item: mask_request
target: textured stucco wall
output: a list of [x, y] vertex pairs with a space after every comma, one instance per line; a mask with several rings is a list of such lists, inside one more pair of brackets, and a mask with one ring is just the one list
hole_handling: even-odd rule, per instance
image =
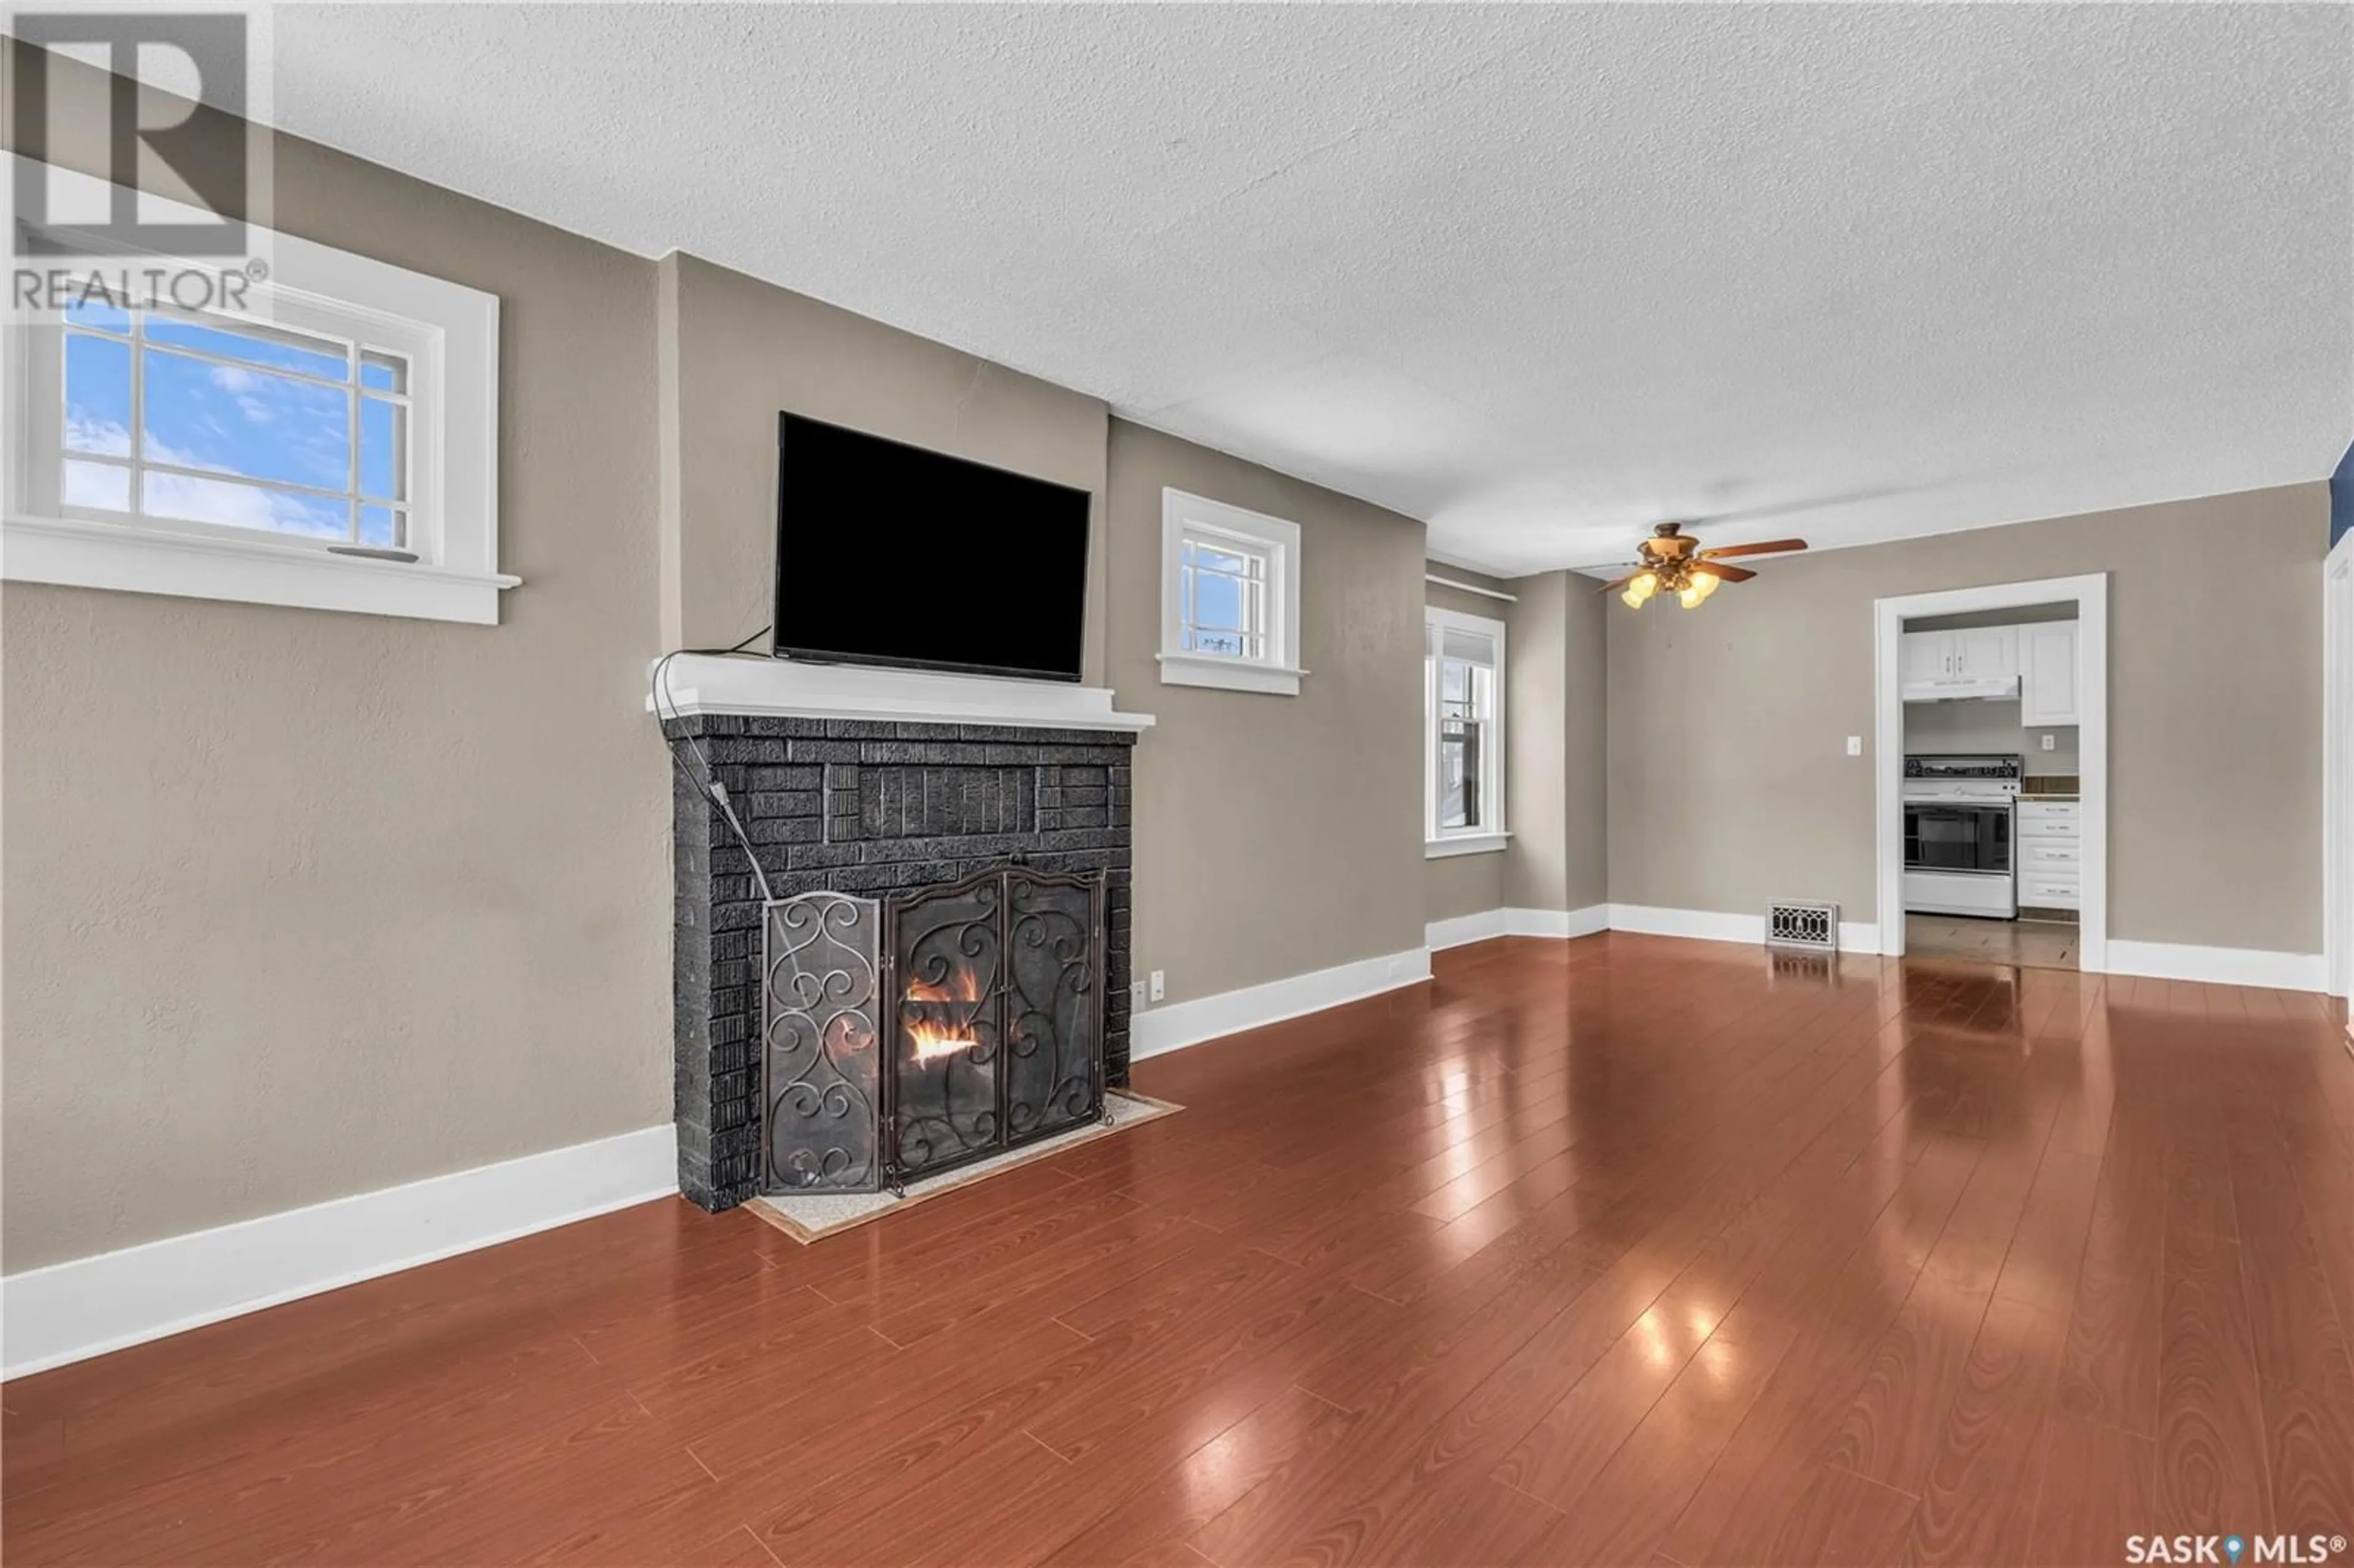
[[[790, 411], [1087, 490], [1094, 497], [1083, 671], [1090, 683], [1102, 683], [1106, 552], [1103, 525], [1108, 412], [1103, 402], [738, 273], [675, 252], [661, 260], [665, 620], [680, 646], [730, 646], [768, 623], [772, 614], [779, 411]], [[911, 613], [969, 613], [957, 584], [928, 572], [928, 562], [908, 560], [903, 587]]]
[[1507, 618], [1511, 641], [1507, 704], [1511, 840], [1504, 872], [1504, 904], [1514, 908], [1572, 910], [1606, 902], [1602, 746], [1605, 681], [1604, 611], [1591, 579], [1571, 572], [1550, 572], [1511, 579], [1507, 586], [1519, 597]]
[[1638, 614], [1614, 608], [1608, 625], [1609, 890], [1615, 902], [1756, 915], [1774, 897], [1834, 898], [1848, 919], [1875, 919], [1872, 757], [1846, 757], [1843, 736], [1872, 734], [1873, 600], [1882, 597], [2098, 572], [2109, 574], [2110, 936], [2116, 938], [2314, 954], [2321, 948], [2321, 566], [2327, 493], [2317, 482], [1776, 559], [1757, 582], [1718, 594], [1699, 612], [1655, 603]]
[[644, 662], [656, 647], [655, 266], [344, 155], [281, 137], [276, 148], [276, 224], [284, 230], [466, 283], [501, 296], [501, 559], [524, 578], [493, 629], [17, 584], [0, 588], [0, 981], [5, 987], [5, 1270], [12, 1271], [666, 1122], [670, 1113], [668, 764], [641, 706]]
[[[1187, 1000], [1422, 946], [1424, 919], [1420, 728], [1423, 529], [1420, 523], [1173, 437], [1114, 418], [1110, 442], [1110, 672], [1121, 708], [1155, 714], [1160, 723], [1140, 739], [1135, 755], [1135, 970], [1166, 972], [1168, 1002]], [[1297, 522], [1301, 528], [1304, 681], [1296, 698], [1161, 684], [1157, 665], [1161, 492], [1166, 485]]]

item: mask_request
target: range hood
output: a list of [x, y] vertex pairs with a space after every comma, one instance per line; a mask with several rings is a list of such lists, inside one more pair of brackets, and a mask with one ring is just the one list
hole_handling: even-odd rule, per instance
[[2018, 701], [2022, 694], [2020, 676], [2012, 675], [1996, 678], [1958, 678], [1910, 684], [1903, 688], [1902, 700], [1906, 703], [1960, 701]]

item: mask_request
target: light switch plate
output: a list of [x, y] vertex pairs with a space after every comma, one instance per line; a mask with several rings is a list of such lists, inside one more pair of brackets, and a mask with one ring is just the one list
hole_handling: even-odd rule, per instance
[[1862, 737], [1859, 736], [1850, 736], [1846, 738], [1846, 754], [1850, 757], [1859, 757], [1862, 755]]
[[1156, 969], [1150, 975], [1150, 1000], [1156, 1002], [1163, 999], [1165, 992], [1164, 972]]
[[1130, 986], [1131, 1009], [1142, 1008], [1147, 1001], [1147, 987], [1145, 981], [1140, 980], [1132, 982]]

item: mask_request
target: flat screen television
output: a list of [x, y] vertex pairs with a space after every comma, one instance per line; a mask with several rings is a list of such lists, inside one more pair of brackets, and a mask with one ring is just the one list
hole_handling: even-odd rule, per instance
[[1088, 538], [1089, 493], [785, 412], [780, 418], [773, 652], [777, 657], [1067, 681], [1080, 679]]

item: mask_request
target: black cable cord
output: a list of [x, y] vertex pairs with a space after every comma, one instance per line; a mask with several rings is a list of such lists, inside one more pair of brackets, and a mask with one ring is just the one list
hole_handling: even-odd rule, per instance
[[[765, 904], [774, 902], [769, 885], [752, 845], [735, 811], [724, 784], [716, 779], [708, 758], [694, 736], [666, 736], [673, 762], [705, 801], [718, 810], [747, 857]], [[676, 649], [663, 654], [655, 666], [652, 683], [657, 720], [667, 723], [684, 718], [668, 686], [667, 672], [672, 661], [682, 655], [723, 657], [741, 654], [772, 628], [765, 625], [730, 648]], [[679, 752], [678, 742], [683, 741], [701, 771], [688, 766]], [[670, 710], [666, 717], [663, 711], [666, 703]]]

